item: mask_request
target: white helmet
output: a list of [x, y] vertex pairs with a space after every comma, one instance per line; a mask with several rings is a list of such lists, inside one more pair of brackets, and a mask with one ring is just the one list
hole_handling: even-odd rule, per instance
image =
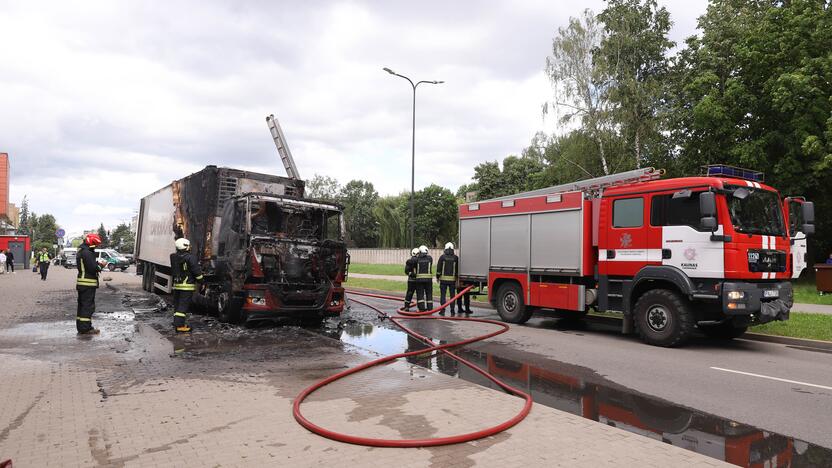
[[449, 249], [453, 250], [454, 248], [454, 244], [451, 242], [447, 242], [444, 247], [445, 249]]
[[426, 254], [428, 253], [428, 249], [427, 246], [423, 245], [421, 245], [418, 250], [419, 250], [419, 253]]
[[417, 248], [413, 248], [411, 251], [411, 255], [413, 256], [417, 256], [419, 253], [419, 249]]
[[190, 249], [190, 242], [188, 239], [184, 238], [180, 238], [175, 241], [175, 245], [176, 249], [182, 251], [186, 251]]

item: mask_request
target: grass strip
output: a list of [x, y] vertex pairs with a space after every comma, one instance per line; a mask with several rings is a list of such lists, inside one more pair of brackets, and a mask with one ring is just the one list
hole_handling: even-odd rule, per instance
[[349, 272], [354, 273], [384, 275], [400, 276], [404, 277], [404, 264], [399, 265], [381, 264], [350, 263], [349, 268]]
[[832, 315], [792, 312], [788, 321], [777, 321], [751, 327], [749, 331], [755, 333], [770, 335], [829, 341], [832, 341]]

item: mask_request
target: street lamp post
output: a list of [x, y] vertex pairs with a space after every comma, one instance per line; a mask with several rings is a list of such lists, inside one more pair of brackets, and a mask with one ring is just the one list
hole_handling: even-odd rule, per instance
[[408, 81], [412, 87], [413, 92], [412, 113], [412, 155], [411, 178], [411, 191], [409, 204], [410, 216], [410, 247], [414, 247], [415, 237], [415, 226], [414, 203], [415, 181], [415, 117], [416, 95], [416, 88], [421, 84], [440, 84], [445, 82], [443, 81], [427, 80], [419, 81], [415, 83], [408, 77], [397, 73], [386, 67], [382, 69], [390, 74], [403, 78]]

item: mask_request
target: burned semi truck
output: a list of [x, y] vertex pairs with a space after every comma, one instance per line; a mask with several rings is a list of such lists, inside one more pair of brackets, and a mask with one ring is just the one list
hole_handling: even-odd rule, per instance
[[342, 207], [334, 203], [305, 199], [303, 180], [212, 166], [170, 184], [143, 198], [140, 207], [135, 254], [145, 290], [171, 293], [170, 255], [173, 251], [175, 238], [188, 238], [204, 272], [204, 278], [193, 301], [216, 315], [224, 322], [244, 322], [284, 317], [317, 318], [340, 314], [344, 306], [343, 282], [346, 278], [348, 260]]

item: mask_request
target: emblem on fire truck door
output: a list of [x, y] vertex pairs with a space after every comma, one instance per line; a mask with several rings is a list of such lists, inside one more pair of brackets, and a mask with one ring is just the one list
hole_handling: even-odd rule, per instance
[[623, 233], [620, 238], [620, 242], [621, 248], [625, 249], [631, 246], [632, 242], [632, 236], [628, 233]]
[[697, 269], [699, 264], [695, 262], [697, 254], [696, 249], [692, 247], [688, 247], [683, 253], [683, 255], [687, 261], [680, 264], [681, 268], [686, 269]]

